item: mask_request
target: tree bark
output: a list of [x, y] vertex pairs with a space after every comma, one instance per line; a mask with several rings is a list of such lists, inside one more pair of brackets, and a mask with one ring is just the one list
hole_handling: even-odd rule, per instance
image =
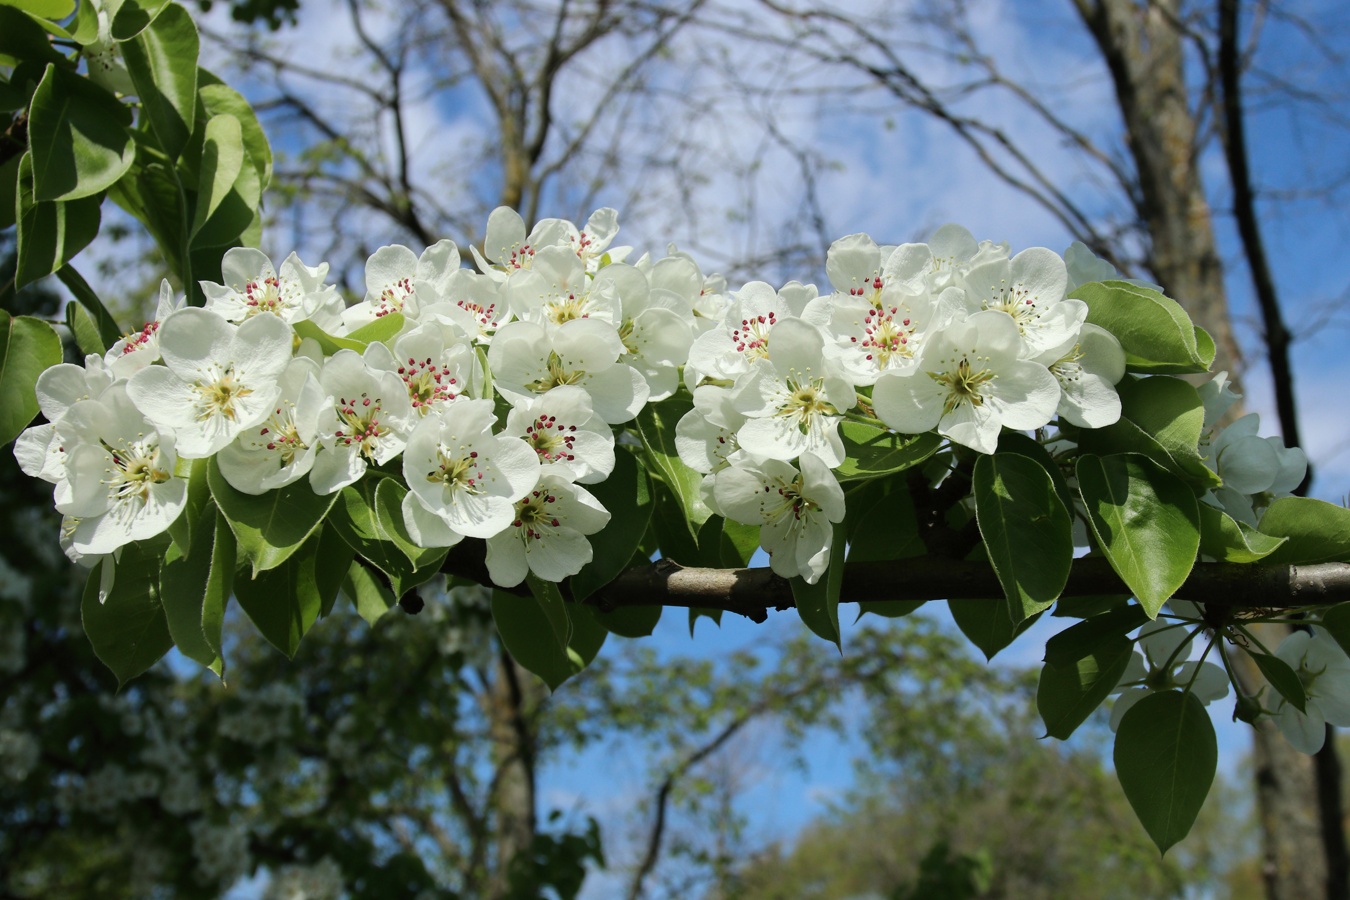
[[510, 896], [512, 865], [518, 857], [529, 852], [536, 833], [535, 739], [529, 713], [533, 706], [530, 690], [531, 678], [508, 654], [504, 646], [498, 645], [493, 679], [485, 700], [489, 734], [492, 745], [493, 778], [492, 804], [497, 820], [496, 857], [486, 893], [489, 898], [505, 898]]

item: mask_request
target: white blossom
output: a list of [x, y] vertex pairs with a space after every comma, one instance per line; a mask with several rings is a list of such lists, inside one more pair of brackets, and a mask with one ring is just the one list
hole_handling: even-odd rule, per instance
[[1313, 754], [1319, 751], [1324, 743], [1327, 724], [1343, 727], [1350, 726], [1350, 659], [1336, 642], [1322, 630], [1318, 629], [1313, 632], [1297, 631], [1287, 635], [1274, 654], [1293, 669], [1301, 681], [1306, 697], [1305, 711], [1301, 712], [1281, 696], [1277, 697], [1273, 712], [1276, 723], [1289, 743], [1303, 753]]
[[541, 475], [536, 486], [515, 504], [514, 517], [507, 528], [487, 540], [486, 566], [494, 583], [505, 588], [520, 584], [529, 572], [546, 581], [558, 582], [580, 571], [593, 557], [593, 550], [586, 536], [600, 531], [609, 521], [610, 513], [585, 489], [556, 474]]

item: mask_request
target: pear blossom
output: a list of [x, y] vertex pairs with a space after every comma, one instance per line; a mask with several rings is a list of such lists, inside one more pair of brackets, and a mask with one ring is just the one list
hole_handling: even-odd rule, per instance
[[83, 48], [82, 52], [85, 57], [90, 80], [109, 91], [133, 96], [138, 93], [111, 29], [112, 20], [106, 0], [89, 0], [97, 15], [97, 35], [94, 41]]
[[269, 313], [290, 324], [310, 318], [324, 330], [336, 329], [340, 319], [343, 303], [334, 286], [323, 283], [329, 268], [327, 262], [315, 267], [305, 266], [294, 252], [287, 256], [278, 270], [264, 253], [254, 248], [239, 247], [227, 250], [222, 261], [222, 277], [227, 281], [224, 285], [203, 281], [200, 285], [207, 299], [205, 309], [220, 315], [228, 321], [238, 323], [263, 313]]
[[572, 385], [561, 385], [543, 394], [516, 404], [510, 411], [502, 435], [521, 439], [533, 449], [545, 471], [561, 471], [570, 479], [585, 484], [602, 482], [613, 471], [615, 464], [615, 440], [613, 430], [594, 414], [590, 397], [584, 390]]
[[596, 414], [608, 424], [619, 424], [635, 417], [649, 398], [649, 389], [641, 374], [618, 360], [624, 349], [621, 339], [612, 326], [595, 319], [574, 319], [547, 330], [537, 323], [520, 321], [510, 323], [498, 331], [489, 349], [488, 358], [496, 389], [514, 404], [566, 384], [579, 386], [589, 394]]
[[436, 303], [449, 295], [454, 276], [460, 269], [461, 260], [457, 245], [451, 240], [442, 240], [424, 250], [419, 256], [403, 245], [389, 245], [380, 248], [368, 258], [365, 270], [366, 294], [361, 301], [344, 310], [341, 315], [344, 334], [352, 331], [396, 311], [411, 320], [416, 320], [422, 308]]
[[1044, 365], [1020, 358], [1021, 340], [1014, 320], [1000, 311], [987, 310], [954, 320], [946, 329], [930, 338], [916, 367], [903, 372], [891, 371], [881, 374], [875, 385], [872, 398], [877, 417], [898, 432], [916, 434], [934, 429], [947, 438], [983, 453], [994, 453], [1002, 426], [1025, 430], [1042, 427], [1054, 416], [1060, 400], [1059, 383]]
[[104, 355], [103, 360], [117, 378], [129, 378], [136, 372], [160, 359], [158, 330], [162, 322], [175, 312], [186, 306], [186, 295], [175, 298], [170, 283], [166, 279], [161, 281], [160, 290], [154, 318], [145, 324], [139, 331], [135, 331], [118, 340]]
[[931, 292], [938, 293], [949, 287], [956, 287], [964, 290], [966, 274], [975, 266], [1006, 259], [1011, 255], [1008, 243], [977, 242], [969, 230], [959, 225], [948, 223], [938, 228], [928, 239], [926, 244], [931, 255], [929, 265], [924, 277]]
[[319, 420], [320, 437], [323, 448], [311, 469], [310, 482], [318, 494], [331, 493], [355, 482], [364, 474], [368, 465], [386, 463], [403, 451], [415, 419], [407, 387], [395, 372], [374, 366], [355, 351], [343, 348], [326, 361], [318, 377], [322, 391], [330, 400]]
[[482, 381], [479, 363], [473, 348], [456, 327], [438, 319], [422, 323], [395, 339], [392, 351], [383, 343], [370, 343], [362, 356], [370, 368], [394, 372], [405, 384], [412, 409], [420, 416], [426, 415], [433, 406], [472, 392]]
[[523, 218], [513, 209], [503, 206], [495, 209], [489, 216], [482, 253], [475, 247], [470, 248], [476, 263], [482, 273], [495, 281], [505, 281], [513, 271], [531, 268], [538, 249], [559, 244], [568, 244], [568, 223], [555, 219], [541, 220], [527, 235]]
[[679, 387], [679, 367], [687, 361], [693, 337], [693, 311], [684, 300], [668, 291], [651, 289], [647, 275], [638, 267], [612, 262], [594, 278], [597, 289], [613, 290], [620, 302], [618, 333], [625, 350], [620, 360], [641, 373], [649, 386], [649, 402], [657, 402], [671, 396]]
[[320, 446], [319, 425], [321, 414], [333, 405], [333, 398], [325, 396], [318, 380], [320, 368], [312, 359], [297, 357], [291, 361], [279, 379], [280, 392], [271, 413], [260, 423], [246, 430], [216, 455], [221, 474], [230, 485], [242, 493], [259, 495], [295, 482], [311, 471]]
[[460, 536], [489, 538], [508, 527], [516, 515], [515, 504], [540, 480], [540, 458], [524, 440], [491, 433], [496, 420], [491, 401], [462, 399], [436, 407], [413, 428], [403, 459], [403, 473], [410, 491], [403, 503], [405, 523], [415, 539], [421, 534], [423, 546], [451, 546]]
[[585, 489], [556, 474], [546, 473], [541, 476], [537, 485], [515, 504], [515, 516], [504, 530], [488, 538], [486, 544], [486, 563], [492, 582], [503, 587], [512, 587], [523, 581], [529, 572], [546, 581], [557, 582], [577, 573], [593, 559], [593, 550], [586, 536], [601, 531], [610, 520], [610, 513]]
[[837, 430], [844, 413], [856, 404], [856, 391], [829, 363], [824, 354], [824, 339], [817, 328], [800, 319], [789, 319], [774, 326], [772, 346], [766, 359], [756, 360], [750, 372], [736, 382], [734, 402], [737, 410], [748, 419], [736, 433], [740, 446], [754, 455], [787, 461], [809, 451], [831, 467], [839, 465], [846, 455]]
[[772, 570], [783, 577], [802, 576], [810, 585], [818, 582], [828, 566], [833, 537], [832, 524], [843, 521], [845, 506], [843, 491], [828, 465], [810, 452], [800, 455], [800, 470], [781, 460], [750, 461], [725, 468], [715, 476], [714, 493], [717, 504], [723, 515], [744, 524], [761, 526], [761, 545], [769, 555]]
[[502, 287], [502, 293], [516, 318], [526, 321], [557, 325], [578, 318], [597, 318], [617, 326], [620, 319], [621, 304], [616, 286], [612, 281], [590, 278], [582, 261], [569, 246], [560, 244], [537, 249], [532, 266], [512, 272]]
[[1046, 366], [1059, 382], [1061, 391], [1057, 414], [1070, 423], [1085, 428], [1101, 428], [1119, 421], [1122, 409], [1121, 402], [1114, 386], [1124, 377], [1126, 367], [1124, 351], [1117, 339], [1106, 330], [1085, 322], [1076, 335], [1072, 335], [1059, 345], [1048, 349], [1035, 360]]
[[68, 518], [70, 549], [81, 555], [108, 554], [130, 542], [148, 539], [166, 531], [187, 505], [186, 479], [177, 475], [177, 457], [172, 433], [158, 432], [130, 400], [125, 381], [110, 387], [97, 398], [78, 401], [68, 410], [57, 425], [57, 435], [66, 451], [66, 490], [58, 490], [56, 509]]
[[1278, 697], [1273, 712], [1276, 723], [1289, 743], [1303, 753], [1314, 754], [1320, 750], [1325, 740], [1326, 724], [1350, 727], [1350, 658], [1328, 634], [1319, 628], [1312, 632], [1296, 631], [1288, 635], [1276, 650], [1275, 655], [1293, 669], [1300, 679], [1306, 695], [1305, 711], [1301, 712], [1282, 697]]
[[[1188, 688], [1205, 705], [1227, 696], [1229, 688], [1228, 676], [1221, 667], [1207, 661], [1190, 660], [1192, 641], [1189, 633], [1193, 627], [1190, 623], [1159, 619], [1147, 623], [1141, 628], [1135, 650], [1113, 693], [1121, 693], [1112, 708], [1110, 726], [1114, 732], [1129, 708], [1149, 694], [1158, 691]], [[1174, 600], [1170, 603], [1178, 612], [1189, 611], [1190, 604]]]
[[736, 435], [747, 418], [735, 408], [735, 396], [731, 390], [707, 384], [694, 390], [694, 407], [677, 422], [675, 440], [677, 452], [683, 462], [697, 472], [708, 474], [720, 471], [740, 448]]
[[645, 256], [636, 266], [646, 271], [654, 303], [679, 311], [688, 310], [692, 313], [695, 335], [710, 329], [721, 321], [727, 302], [725, 279], [719, 275], [704, 276], [696, 262], [686, 253], [678, 251], [673, 244], [668, 247], [669, 256], [651, 263]]
[[1077, 333], [1089, 310], [1084, 302], [1065, 298], [1068, 278], [1064, 262], [1056, 253], [1045, 248], [1030, 248], [1009, 259], [995, 259], [971, 268], [965, 275], [965, 288], [972, 302], [987, 310], [998, 310], [1010, 316], [1017, 325], [1025, 347], [1024, 356], [1034, 358], [1060, 345]]
[[137, 407], [158, 429], [170, 429], [175, 433], [177, 453], [188, 459], [212, 456], [244, 431], [266, 419], [280, 390], [277, 380], [292, 357], [292, 329], [276, 316], [255, 316], [236, 326], [211, 311], [191, 307], [177, 311], [160, 325], [160, 352], [164, 363], [139, 370], [128, 382], [128, 394]]
[[423, 306], [420, 318], [425, 321], [435, 319], [452, 324], [475, 343], [488, 345], [496, 331], [513, 318], [508, 302], [502, 295], [502, 284], [484, 275], [461, 269], [446, 284], [444, 294], [436, 301]]
[[[702, 333], [691, 344], [686, 371], [686, 384], [695, 378], [733, 380], [748, 371], [753, 360], [767, 358], [771, 330], [780, 322], [794, 317], [794, 312], [787, 299], [765, 282], [750, 282], [732, 295], [725, 309], [723, 324]], [[690, 388], [700, 383], [695, 379]]]
[[1257, 525], [1257, 509], [1276, 497], [1289, 495], [1302, 482], [1307, 470], [1307, 456], [1301, 448], [1286, 448], [1280, 438], [1259, 436], [1259, 414], [1252, 413], [1242, 417], [1220, 431], [1207, 445], [1202, 439], [1201, 448], [1205, 464], [1223, 480], [1223, 485], [1213, 491], [1209, 497], [1237, 520], [1253, 526]]
[[27, 429], [15, 441], [14, 453], [22, 471], [30, 476], [58, 485], [65, 477], [65, 450], [56, 434], [56, 425], [70, 408], [80, 401], [98, 397], [115, 382], [113, 375], [98, 355], [87, 355], [85, 366], [61, 363], [44, 370], [38, 377], [34, 388], [40, 409], [47, 422]]
[[[589, 217], [584, 227], [578, 230], [571, 222], [562, 221], [563, 231], [568, 244], [583, 263], [588, 272], [594, 273], [601, 268], [601, 264], [619, 229], [617, 210], [606, 207], [595, 210]], [[608, 253], [611, 262], [621, 262], [632, 248], [617, 247]]]

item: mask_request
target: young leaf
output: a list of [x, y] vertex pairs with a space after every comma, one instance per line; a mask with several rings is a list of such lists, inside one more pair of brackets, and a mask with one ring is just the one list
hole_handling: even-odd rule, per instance
[[380, 581], [368, 567], [358, 562], [351, 562], [342, 583], [342, 592], [350, 599], [359, 615], [372, 627], [385, 614], [397, 605], [397, 600], [387, 585]]
[[81, 305], [77, 303], [67, 303], [65, 311], [65, 319], [67, 327], [70, 331], [81, 354], [102, 356], [107, 349], [103, 343], [95, 323]]
[[121, 42], [128, 41], [153, 24], [158, 22], [158, 18], [169, 4], [169, 0], [120, 0], [111, 23], [111, 33], [114, 40]]
[[1133, 652], [1133, 643], [1123, 635], [1115, 634], [1094, 643], [1093, 647], [1075, 658], [1045, 663], [1042, 669], [1037, 690], [1037, 708], [1049, 736], [1064, 740], [1103, 702], [1120, 680]]
[[1103, 455], [1119, 452], [1142, 453], [1174, 474], [1203, 489], [1217, 487], [1221, 482], [1218, 476], [1205, 465], [1198, 448], [1204, 417], [1203, 405], [1195, 388], [1180, 379], [1170, 377], [1126, 378], [1117, 387], [1122, 403], [1122, 418], [1106, 428], [1084, 430], [1079, 441], [1081, 451]]
[[447, 548], [422, 548], [413, 543], [404, 526], [401, 508], [402, 498], [408, 492], [395, 479], [371, 476], [341, 490], [328, 522], [353, 551], [386, 575], [395, 598], [401, 598], [408, 590], [434, 577], [448, 552]]
[[802, 577], [792, 578], [790, 582], [799, 616], [809, 629], [822, 638], [835, 644], [842, 654], [842, 638], [839, 620], [838, 607], [843, 575], [847, 536], [843, 523], [836, 523], [833, 527], [833, 535], [828, 568], [816, 584], [807, 584]]
[[1088, 618], [1051, 637], [1046, 644], [1045, 662], [1057, 665], [1063, 665], [1085, 657], [1116, 638], [1125, 636], [1149, 620], [1147, 613], [1138, 604], [1128, 604]]
[[493, 617], [506, 649], [518, 663], [541, 678], [553, 690], [585, 667], [598, 651], [606, 633], [586, 608], [574, 608], [571, 615], [556, 585], [542, 581], [530, 574], [527, 578], [533, 597], [520, 597], [494, 590], [492, 600]]
[[1011, 617], [1018, 622], [1052, 605], [1066, 585], [1073, 557], [1072, 521], [1044, 467], [1032, 459], [1015, 454], [999, 453], [980, 457], [974, 469], [973, 484], [977, 520], [989, 558], [1008, 598]]
[[174, 646], [159, 593], [160, 567], [165, 545], [162, 541], [129, 543], [122, 550], [118, 561], [112, 588], [104, 602], [98, 600], [103, 567], [114, 565], [112, 558], [107, 558], [91, 571], [82, 599], [81, 614], [84, 629], [98, 658], [113, 672], [121, 686], [149, 668]]
[[1168, 691], [1150, 694], [1133, 705], [1121, 719], [1116, 736], [1113, 757], [1118, 779], [1134, 811], [1159, 850], [1164, 853], [1188, 834], [1210, 789], [1217, 766], [1217, 742], [1213, 726], [1202, 703], [1191, 693]]
[[39, 412], [35, 391], [37, 379], [46, 369], [62, 361], [61, 341], [51, 326], [39, 319], [23, 316], [16, 318], [0, 309], [0, 445], [5, 445], [14, 440]]
[[254, 576], [263, 571], [279, 566], [298, 550], [314, 532], [336, 502], [337, 494], [317, 495], [306, 480], [257, 496], [244, 494], [231, 487], [221, 474], [216, 460], [211, 458], [208, 472], [208, 481], [211, 493], [237, 540], [240, 564], [250, 564]]
[[257, 173], [260, 186], [266, 188], [271, 179], [273, 158], [265, 133], [254, 111], [244, 97], [213, 74], [203, 69], [198, 73], [199, 95], [203, 107], [208, 117], [224, 114], [230, 115], [237, 119], [241, 127], [241, 137], [248, 154], [248, 158]]
[[106, 190], [134, 164], [135, 150], [130, 134], [131, 111], [110, 93], [89, 80], [54, 64], [49, 64], [32, 100], [28, 133], [32, 157], [35, 197], [40, 201], [68, 201], [92, 196]]
[[1163, 603], [1184, 583], [1196, 560], [1200, 538], [1199, 513], [1195, 496], [1188, 487], [1148, 458], [1135, 454], [1115, 454], [1103, 457], [1087, 453], [1077, 461], [1079, 487], [1095, 537], [1113, 568], [1137, 598], [1151, 618], [1156, 617]]

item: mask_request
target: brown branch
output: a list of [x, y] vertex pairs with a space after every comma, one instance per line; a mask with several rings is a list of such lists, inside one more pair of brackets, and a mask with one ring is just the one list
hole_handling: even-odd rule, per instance
[[[654, 605], [721, 609], [761, 620], [769, 608], [782, 610], [796, 607], [789, 581], [764, 568], [722, 569], [684, 567], [666, 559], [653, 564], [631, 568], [585, 601], [606, 611], [622, 607]], [[1241, 610], [1304, 609], [1350, 600], [1350, 563], [1326, 563], [1302, 566], [1212, 563], [1197, 563], [1175, 597]], [[927, 558], [916, 558], [887, 562], [847, 563], [841, 593], [842, 602], [895, 600], [962, 599], [1003, 599], [1003, 590], [992, 567], [983, 562]], [[1075, 559], [1062, 597], [1131, 593], [1104, 558]]]

